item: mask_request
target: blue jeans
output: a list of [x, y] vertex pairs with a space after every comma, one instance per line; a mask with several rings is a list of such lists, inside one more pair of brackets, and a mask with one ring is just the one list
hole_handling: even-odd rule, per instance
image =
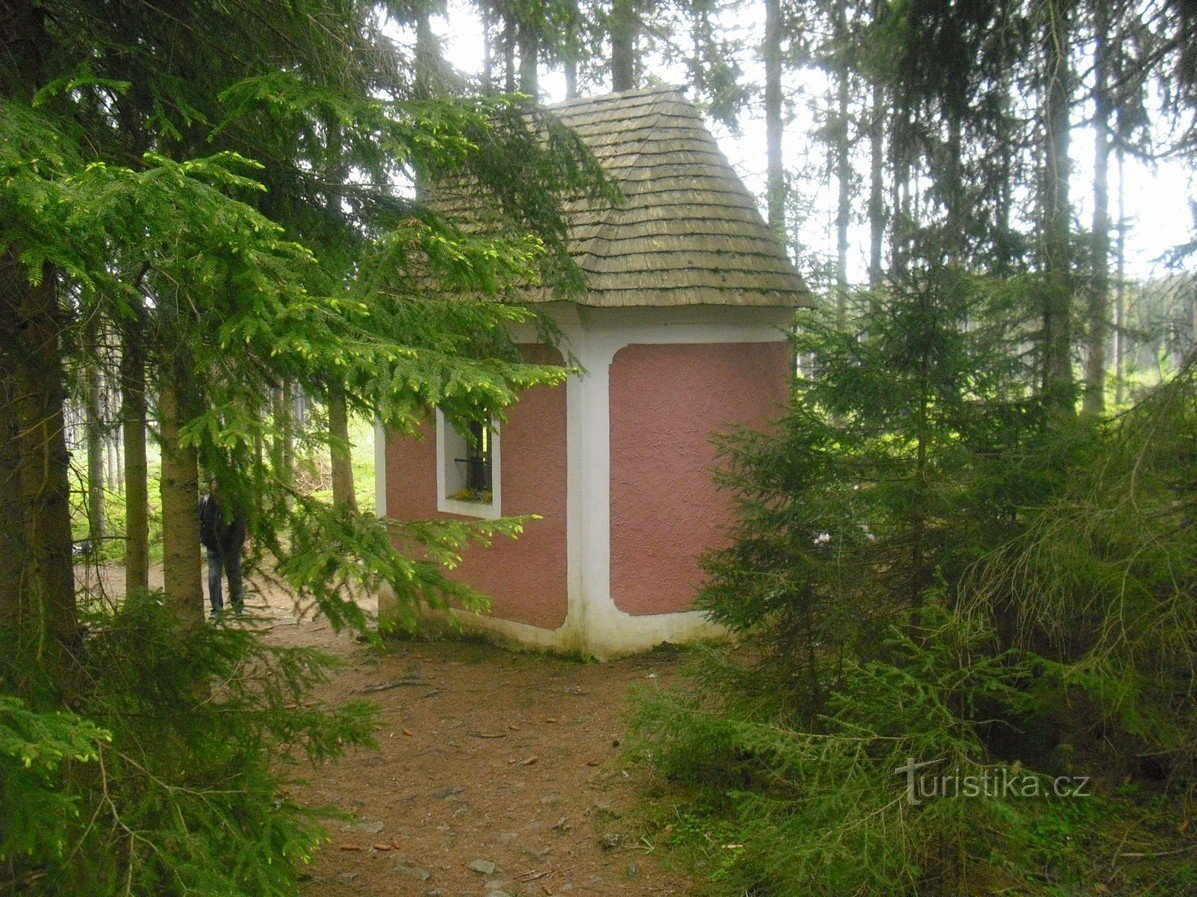
[[207, 556], [209, 595], [213, 614], [223, 611], [222, 580], [222, 573], [227, 575], [229, 588], [230, 603], [236, 612], [243, 611], [243, 595], [241, 569], [242, 556], [239, 550], [224, 552], [207, 549]]

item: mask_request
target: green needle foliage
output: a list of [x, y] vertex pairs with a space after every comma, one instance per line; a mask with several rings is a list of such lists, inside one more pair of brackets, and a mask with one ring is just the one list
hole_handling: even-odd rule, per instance
[[761, 673], [779, 678], [799, 714], [815, 719], [847, 653], [864, 650], [866, 657], [899, 615], [918, 609], [937, 582], [954, 582], [975, 559], [978, 548], [1010, 531], [1012, 508], [1009, 483], [991, 468], [990, 458], [1023, 453], [1039, 433], [1038, 403], [1025, 390], [1015, 352], [1016, 311], [1007, 292], [993, 283], [949, 268], [929, 268], [883, 295], [862, 296], [863, 310], [850, 324], [827, 312], [805, 322], [795, 346], [817, 374], [799, 379], [788, 413], [774, 435], [740, 431], [723, 442], [726, 465], [720, 484], [734, 492], [741, 509], [730, 547], [707, 558], [708, 583], [698, 601], [715, 618], [735, 631], [759, 637]]
[[[350, 746], [371, 744], [374, 710], [362, 701], [331, 709], [310, 700], [311, 690], [333, 670], [333, 659], [314, 650], [267, 647], [252, 628], [217, 625], [182, 632], [159, 594], [134, 596], [117, 610], [98, 611], [86, 618], [92, 632], [80, 648], [79, 665], [89, 684], [77, 715], [33, 713], [6, 697], [0, 722], [3, 754], [5, 824], [0, 849], [4, 883], [22, 894], [294, 894], [299, 867], [324, 839], [317, 814], [296, 805], [287, 793], [299, 770], [339, 756]], [[0, 689], [11, 690], [25, 673], [19, 653], [6, 651], [0, 671]]]
[[[246, 568], [277, 579], [304, 605], [315, 605], [336, 626], [367, 627], [354, 594], [390, 588], [412, 624], [420, 606], [483, 608], [485, 599], [448, 578], [467, 543], [518, 534], [523, 520], [395, 525], [311, 498], [289, 456], [295, 440], [326, 449], [339, 437], [299, 429], [274, 394], [340, 398], [349, 412], [410, 432], [437, 406], [454, 420], [497, 414], [527, 387], [559, 383], [567, 371], [524, 362], [510, 335], [533, 314], [495, 301], [512, 283], [538, 283], [566, 295], [580, 281], [565, 249], [561, 200], [580, 193], [614, 196], [578, 139], [514, 98], [430, 97], [416, 86], [414, 61], [382, 36], [375, 6], [356, 2], [202, 2], [174, 6], [55, 0], [13, 6], [0, 55], [0, 414], [0, 637], [4, 740], [5, 830], [0, 839], [0, 889], [49, 894], [280, 894], [294, 892], [296, 867], [321, 840], [315, 820], [288, 803], [284, 763], [321, 760], [369, 739], [369, 716], [361, 707], [305, 709], [328, 661], [312, 653], [268, 649], [253, 631], [203, 625], [195, 507], [200, 471], [217, 475], [226, 504], [247, 518], [253, 547]], [[106, 362], [95, 335], [109, 336], [122, 360], [122, 387], [145, 400], [148, 431], [160, 442], [165, 593], [134, 592], [119, 608], [80, 606], [72, 587], [68, 462], [60, 421], [66, 389]], [[427, 184], [446, 180], [466, 185], [505, 222], [495, 234], [465, 233], [424, 201]], [[63, 762], [36, 762], [28, 745], [44, 740], [43, 756]], [[32, 819], [24, 834], [9, 834], [8, 820]], [[418, 11], [398, 6], [389, 11], [402, 21]], [[126, 382], [124, 360], [139, 360]]]
[[[986, 751], [971, 703], [983, 695], [992, 703], [1017, 702], [1024, 671], [991, 656], [978, 661], [969, 655], [985, 651], [989, 635], [982, 624], [949, 615], [938, 601], [923, 608], [922, 620], [884, 633], [876, 644], [886, 659], [845, 658], [837, 685], [826, 701], [825, 712], [810, 728], [789, 713], [783, 697], [744, 676], [744, 669], [716, 656], [702, 668], [701, 681], [713, 686], [684, 698], [657, 695], [643, 698], [635, 729], [639, 750], [688, 797], [689, 825], [697, 832], [720, 832], [700, 858], [724, 893], [760, 895], [956, 893], [963, 880], [992, 877], [1005, 855], [1017, 855], [1031, 808], [999, 800], [943, 799], [945, 786], [926, 779], [986, 775]], [[921, 763], [912, 794], [904, 769], [912, 762]], [[673, 840], [692, 849], [694, 834], [683, 830]]]
[[1103, 733], [1107, 749], [1132, 773], [1141, 769], [1127, 758], [1138, 758], [1150, 771], [1190, 778], [1197, 763], [1197, 685], [1192, 674], [1197, 656], [1197, 360], [1191, 356], [1176, 376], [1103, 428], [1099, 449], [1074, 469], [1069, 482], [1015, 538], [991, 553], [975, 571], [966, 594], [971, 605], [1000, 622], [1008, 642], [1038, 656], [1043, 669], [1034, 694], [1041, 703], [1030, 723], [1062, 730], [1059, 739], [1070, 751], [1085, 743], [1094, 727]]
[[1017, 315], [1005, 290], [949, 267], [929, 266], [882, 294], [861, 297], [861, 309], [851, 323], [829, 312], [807, 323], [796, 340], [799, 356], [816, 374], [799, 379], [790, 409], [773, 434], [738, 432], [725, 440], [723, 486], [734, 490], [741, 512], [729, 547], [707, 557], [708, 582], [698, 603], [747, 642], [745, 649], [700, 663], [691, 695], [650, 699], [637, 726], [654, 764], [698, 795], [692, 806], [702, 826], [721, 825], [732, 844], [717, 864], [730, 892], [760, 894], [859, 894], [952, 893], [955, 884], [1018, 845], [997, 833], [1023, 818], [1018, 808], [998, 801], [940, 800], [911, 805], [899, 769], [913, 759], [929, 774], [979, 774], [988, 759], [986, 720], [1019, 707], [1027, 669], [1002, 654], [986, 617], [958, 615], [955, 585], [983, 544], [1009, 529], [1009, 506], [997, 501], [989, 454], [1022, 451], [1038, 433], [1036, 401], [1027, 395], [1012, 347]]
[[24, 700], [0, 694], [0, 814], [6, 822], [0, 832], [0, 863], [35, 866], [61, 859], [80, 814], [79, 797], [61, 787], [59, 773], [64, 764], [93, 762], [98, 758], [99, 745], [111, 741], [112, 734], [71, 712], [41, 713], [30, 710]]
[[[985, 280], [945, 267], [931, 267], [864, 300], [855, 320], [816, 315], [796, 341], [805, 368], [788, 413], [771, 433], [737, 432], [725, 439], [722, 484], [733, 491], [740, 510], [729, 547], [709, 554], [699, 603], [738, 639], [735, 648], [708, 652], [694, 664], [688, 690], [644, 696], [634, 727], [639, 754], [664, 776], [681, 808], [666, 837], [691, 852], [722, 893], [861, 895], [992, 893], [1060, 894], [1090, 879], [1095, 857], [1118, 851], [1132, 827], [1157, 821], [1132, 805], [1115, 833], [1117, 795], [1095, 784], [1085, 799], [1054, 791], [1055, 776], [1172, 778], [1182, 791], [1191, 781], [1195, 733], [1192, 676], [1197, 606], [1194, 531], [1194, 388], [1193, 365], [1110, 425], [1060, 420], [1031, 389], [1019, 355], [1019, 296], [1026, 285]], [[981, 782], [1018, 780], [1015, 791], [965, 792], [967, 776]], [[903, 771], [913, 764], [917, 791], [912, 802]], [[1159, 880], [1184, 879], [1180, 865]]]

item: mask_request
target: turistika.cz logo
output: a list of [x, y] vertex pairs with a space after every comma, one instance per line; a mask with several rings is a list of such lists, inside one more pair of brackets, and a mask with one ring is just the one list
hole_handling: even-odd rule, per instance
[[907, 762], [894, 770], [895, 774], [906, 776], [906, 794], [908, 803], [917, 806], [929, 800], [950, 798], [1015, 799], [1085, 798], [1089, 796], [1090, 776], [1058, 776], [1054, 777], [1032, 774], [1018, 768], [992, 767], [966, 772], [956, 767], [947, 772], [938, 774], [924, 773], [920, 771], [942, 763], [942, 759], [922, 762], [907, 757]]

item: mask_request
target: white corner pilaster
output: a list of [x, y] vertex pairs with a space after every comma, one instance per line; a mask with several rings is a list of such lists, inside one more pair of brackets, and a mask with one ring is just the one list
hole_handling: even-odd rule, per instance
[[375, 417], [374, 422], [375, 502], [375, 512], [377, 517], [384, 519], [387, 515], [387, 496], [386, 446], [387, 434], [380, 418]]

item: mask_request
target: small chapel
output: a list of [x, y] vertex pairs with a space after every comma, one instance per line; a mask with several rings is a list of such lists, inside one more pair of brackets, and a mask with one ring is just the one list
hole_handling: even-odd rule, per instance
[[[567, 102], [551, 110], [583, 140], [626, 199], [616, 206], [586, 199], [567, 206], [572, 256], [586, 279], [587, 292], [566, 303], [534, 289], [518, 300], [535, 303], [556, 322], [580, 373], [562, 387], [530, 389], [506, 413], [504, 421], [483, 425], [468, 439], [437, 413], [418, 437], [386, 434], [377, 449], [377, 513], [400, 520], [538, 515], [519, 539], [470, 549], [454, 575], [492, 599], [489, 615], [459, 614], [464, 626], [506, 643], [603, 659], [719, 634], [716, 628], [691, 606], [703, 578], [699, 560], [704, 551], [726, 543], [732, 498], [711, 481], [717, 458], [712, 436], [736, 425], [763, 429], [784, 411], [793, 370], [787, 337], [799, 308], [811, 304], [811, 295], [694, 107], [676, 87], [656, 87]], [[531, 328], [520, 342], [529, 361], [566, 364], [562, 349], [541, 345]], [[380, 599], [380, 617], [387, 619], [386, 597]]]

